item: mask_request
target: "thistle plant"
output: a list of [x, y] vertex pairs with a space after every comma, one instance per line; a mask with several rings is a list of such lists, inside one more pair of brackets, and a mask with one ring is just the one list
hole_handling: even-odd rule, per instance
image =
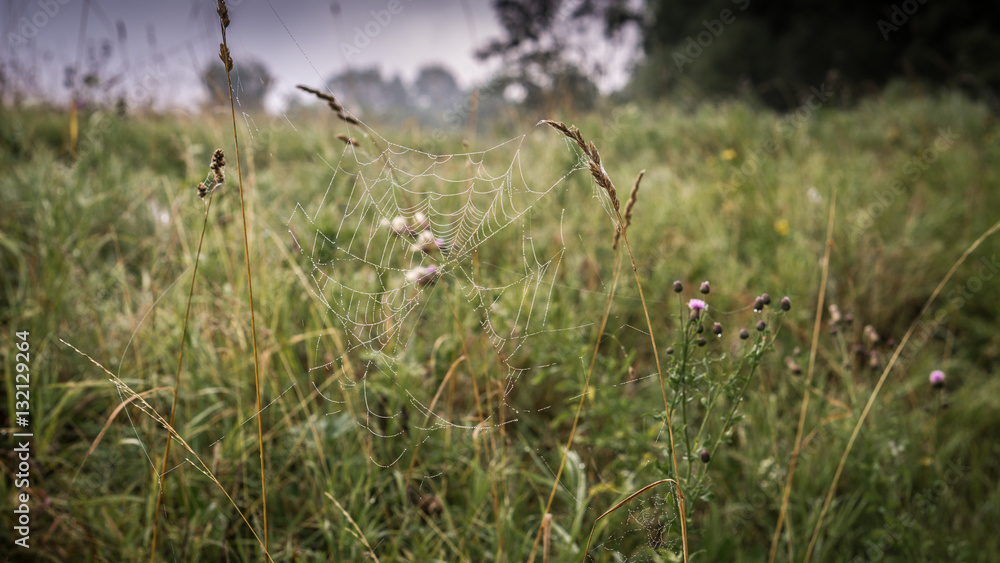
[[[709, 302], [710, 282], [701, 283], [698, 291], [704, 298], [684, 298], [682, 282], [678, 281], [673, 284], [677, 295], [677, 319], [680, 325], [676, 340], [668, 349], [668, 359], [666, 363], [669, 409], [658, 416], [666, 422], [665, 418], [672, 415], [672, 426], [678, 439], [677, 460], [681, 468], [677, 476], [680, 486], [690, 498], [703, 498], [710, 492], [711, 484], [706, 479], [708, 467], [732, 440], [736, 426], [742, 417], [739, 408], [767, 353], [772, 347], [785, 314], [791, 307], [790, 298], [784, 298], [778, 307], [769, 306], [770, 298], [765, 294], [754, 299], [751, 323], [756, 324], [756, 330], [727, 328], [725, 319], [716, 320]], [[687, 504], [688, 517], [697, 509], [696, 504]], [[665, 472], [674, 465], [663, 460], [662, 468]]]

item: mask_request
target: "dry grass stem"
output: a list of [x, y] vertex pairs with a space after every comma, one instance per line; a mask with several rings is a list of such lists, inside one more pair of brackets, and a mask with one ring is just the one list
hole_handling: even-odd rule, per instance
[[[211, 208], [212, 199], [210, 196], [205, 207], [203, 222], [194, 263], [185, 312], [174, 384], [172, 404], [169, 417], [169, 425], [174, 427], [182, 376], [183, 360], [197, 273], [208, 223], [209, 212]], [[156, 560], [156, 552], [159, 512], [163, 499], [165, 478], [171, 445], [172, 436], [168, 434], [166, 441], [157, 487], [158, 489], [154, 512], [153, 532], [151, 540], [151, 563]], [[204, 182], [198, 184], [198, 195], [203, 199], [225, 182], [225, 160], [224, 151], [220, 148], [214, 151], [210, 167], [212, 171], [214, 183], [210, 190]]]
[[[833, 247], [833, 231], [836, 214], [836, 200], [837, 192], [834, 187], [831, 197], [824, 258], [823, 263], [810, 351], [809, 361], [805, 383], [806, 389], [810, 387], [815, 368], [815, 363], [821, 329], [831, 252]], [[775, 558], [789, 502], [798, 460], [801, 452], [806, 417], [811, 393], [807, 391], [803, 396], [791, 460], [789, 465], [787, 479], [784, 487], [782, 501], [769, 554], [768, 562], [772, 563]]]
[[[254, 371], [254, 385], [256, 397], [256, 412], [261, 414], [262, 408], [260, 366], [257, 341], [256, 318], [254, 310], [254, 302], [251, 259], [242, 173], [240, 162], [240, 155], [231, 72], [233, 66], [227, 45], [226, 29], [230, 22], [225, 0], [218, 0], [218, 14], [220, 18], [222, 41], [220, 49], [220, 56], [225, 64], [230, 103], [232, 128], [234, 140], [242, 225], [250, 320]], [[262, 416], [258, 413], [257, 422], [261, 485], [263, 550], [266, 556], [269, 552], [267, 510], [267, 495]]]
[[[186, 449], [195, 459], [197, 463], [190, 460], [186, 460], [197, 468], [213, 482], [224, 494], [262, 548], [264, 544], [243, 513], [227, 491], [218, 480], [208, 466], [179, 433], [145, 400], [141, 394], [134, 391], [116, 375], [110, 371], [90, 356], [64, 340], [59, 339], [59, 341], [87, 359], [107, 374], [124, 398], [123, 403], [134, 402], [141, 411], [167, 430], [169, 435]], [[274, 561], [266, 550], [264, 555], [267, 561]]]
[[331, 500], [335, 504], [342, 514], [348, 521], [351, 525], [358, 538], [368, 551], [368, 555], [373, 559], [375, 563], [379, 563], [379, 559], [365, 537], [361, 529], [343, 506], [327, 491], [324, 495]]
[[[589, 536], [588, 541], [583, 557], [583, 561], [586, 561], [592, 541], [594, 532], [597, 524], [604, 518], [630, 502], [645, 492], [661, 484], [668, 482], [672, 482], [676, 486], [678, 491], [680, 491], [679, 485], [674, 479], [665, 478], [649, 484], [640, 489], [621, 501], [617, 503], [599, 516], [595, 521]], [[679, 518], [683, 521], [685, 516], [682, 512]], [[685, 551], [685, 560], [687, 555]]]
[[552, 513], [546, 513], [543, 519], [542, 527], [543, 529], [543, 563], [549, 563], [550, 559], [550, 552], [551, 529]]

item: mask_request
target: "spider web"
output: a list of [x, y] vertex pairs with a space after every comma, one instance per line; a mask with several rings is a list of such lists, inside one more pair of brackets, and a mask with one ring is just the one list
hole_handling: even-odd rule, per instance
[[[315, 347], [323, 362], [309, 368], [311, 384], [329, 405], [327, 416], [351, 416], [347, 403], [363, 404], [353, 422], [385, 445], [369, 453], [371, 462], [381, 468], [402, 470], [433, 433], [455, 429], [478, 435], [517, 425], [526, 408], [507, 399], [536, 373], [557, 372], [582, 375], [587, 358], [579, 355], [553, 363], [524, 363], [521, 350], [548, 346], [550, 337], [572, 330], [578, 342], [592, 343], [598, 309], [583, 322], [567, 325], [565, 315], [552, 314], [554, 299], [573, 300], [560, 293], [581, 289], [566, 285], [563, 259], [569, 251], [563, 223], [566, 199], [582, 200], [579, 182], [567, 181], [575, 175], [588, 179], [587, 166], [574, 145], [553, 134], [551, 142], [565, 144], [563, 167], [540, 179], [538, 163], [525, 162], [532, 153], [531, 134], [552, 134], [544, 125], [485, 150], [450, 154], [435, 154], [394, 143], [362, 123], [344, 125], [351, 136], [339, 135], [346, 142], [340, 151], [324, 161], [331, 171], [324, 190], [314, 200], [297, 202], [286, 223], [294, 248], [298, 248], [311, 293], [326, 311], [340, 337], [317, 337]], [[616, 526], [591, 548], [594, 557], [634, 561], [656, 560], [659, 549], [680, 550], [670, 528], [677, 525], [676, 504], [653, 491], [608, 520]], [[441, 341], [453, 341], [452, 353], [444, 361], [469, 369], [465, 375], [475, 386], [481, 368], [461, 358], [476, 355], [473, 337], [487, 343], [489, 373], [477, 381], [482, 395], [490, 381], [503, 383], [485, 412], [479, 401], [451, 414], [438, 402], [446, 369], [425, 370]], [[620, 545], [645, 536], [648, 549], [622, 555]], [[594, 216], [610, 220], [610, 208], [603, 193], [592, 183], [592, 196], [604, 205], [606, 214], [595, 211]], [[387, 409], [378, 389], [404, 399]], [[572, 399], [579, 398], [583, 377], [571, 377]], [[417, 469], [416, 475], [424, 484], [441, 475]], [[554, 477], [559, 460], [557, 456], [543, 462]], [[535, 409], [571, 408], [560, 402]], [[577, 510], [593, 511], [577, 496]], [[602, 286], [595, 292], [604, 297], [610, 287]]]
[[[565, 246], [538, 248], [530, 221], [537, 203], [566, 187], [565, 179], [583, 164], [577, 163], [552, 182], [527, 181], [520, 164], [525, 134], [483, 151], [438, 155], [392, 143], [367, 127], [365, 140], [350, 139], [335, 163], [327, 163], [333, 171], [324, 194], [314, 205], [298, 203], [287, 223], [290, 235], [307, 260], [311, 290], [342, 329], [347, 339], [335, 357], [309, 371], [336, 369], [346, 372], [359, 360], [364, 366], [343, 384], [349, 389], [375, 372], [396, 379], [404, 356], [417, 340], [435, 341], [438, 331], [419, 322], [428, 307], [449, 307], [454, 318], [469, 308], [479, 313], [479, 326], [504, 368], [507, 392], [526, 371], [544, 366], [515, 366], [509, 361], [529, 339], [549, 331], [582, 329], [586, 327], [556, 327], [549, 320], [548, 310]], [[494, 253], [509, 252], [511, 236], [517, 238], [521, 251], [517, 270], [492, 270]], [[401, 384], [415, 407], [442, 425], [465, 426], [432, 414], [422, 401]], [[518, 305], [513, 315], [504, 306], [512, 301]], [[503, 320], [497, 319], [496, 311], [504, 311]], [[486, 421], [488, 430], [498, 422]]]

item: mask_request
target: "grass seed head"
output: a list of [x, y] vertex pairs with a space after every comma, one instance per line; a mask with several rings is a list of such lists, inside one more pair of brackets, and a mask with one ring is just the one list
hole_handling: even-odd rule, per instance
[[219, 185], [225, 183], [225, 169], [226, 163], [223, 149], [219, 148], [214, 151], [211, 162], [210, 167], [213, 172], [215, 185]]

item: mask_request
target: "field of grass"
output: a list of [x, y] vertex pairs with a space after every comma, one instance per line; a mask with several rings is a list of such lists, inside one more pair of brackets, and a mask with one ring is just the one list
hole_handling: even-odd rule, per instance
[[[413, 125], [378, 130], [380, 140], [325, 113], [238, 122], [261, 386], [268, 550], [274, 561], [525, 561], [541, 533], [535, 561], [581, 561], [593, 529], [589, 558], [595, 561], [682, 561], [681, 527], [673, 484], [662, 483], [598, 518], [647, 484], [678, 476], [686, 495], [686, 532], [691, 561], [763, 561], [768, 557], [782, 505], [804, 395], [810, 398], [775, 560], [803, 561], [851, 433], [905, 332], [918, 326], [885, 379], [842, 470], [811, 555], [813, 561], [982, 561], [999, 559], [1000, 363], [1000, 238], [989, 237], [966, 258], [921, 319], [921, 310], [962, 252], [1000, 219], [1000, 126], [993, 111], [960, 95], [916, 96], [897, 90], [855, 107], [775, 115], [751, 103], [611, 107], [589, 116], [557, 116], [594, 142], [624, 207], [637, 172], [645, 170], [628, 235], [636, 274], [623, 247], [611, 248], [615, 225], [606, 193], [595, 184], [576, 145], [545, 124], [507, 123], [473, 139], [437, 135]], [[13, 523], [0, 533], [11, 560], [149, 560], [160, 468], [167, 432], [149, 411], [169, 419], [193, 270], [197, 260], [174, 429], [187, 445], [172, 444], [157, 535], [158, 561], [259, 561], [264, 527], [254, 381], [254, 353], [233, 134], [227, 114], [186, 117], [119, 116], [95, 110], [81, 114], [78, 155], [67, 154], [68, 117], [56, 111], [0, 109], [0, 316], [6, 413], [15, 413], [16, 331], [30, 332], [31, 550], [15, 551]], [[386, 158], [397, 172], [422, 172], [439, 159], [410, 151], [382, 151], [391, 142], [440, 154], [463, 152], [410, 187], [444, 195], [448, 173], [471, 179], [476, 161], [500, 170], [514, 165], [525, 199], [494, 213], [479, 247], [449, 261], [435, 284], [406, 289], [415, 306], [405, 318], [344, 307], [315, 283], [317, 272], [381, 300], [414, 258], [370, 212], [350, 210], [360, 178], [377, 177]], [[227, 180], [208, 207], [195, 193], [216, 147], [227, 152]], [[317, 258], [317, 232], [343, 253], [372, 244], [407, 256], [352, 261]], [[11, 522], [18, 459], [5, 439], [1, 483], [5, 522]], [[691, 298], [708, 301], [701, 334], [688, 319]], [[525, 303], [545, 312], [544, 331], [524, 320]], [[821, 287], [825, 289], [813, 370], [810, 355]], [[668, 402], [677, 457], [672, 459], [664, 404]], [[389, 346], [371, 334], [394, 322]], [[765, 291], [773, 302], [758, 314], [752, 304]], [[929, 385], [932, 370], [947, 374], [942, 389]], [[359, 139], [358, 151], [335, 137], [339, 132]], [[118, 377], [120, 384], [73, 348], [81, 350]], [[832, 304], [843, 317], [831, 329]]]

